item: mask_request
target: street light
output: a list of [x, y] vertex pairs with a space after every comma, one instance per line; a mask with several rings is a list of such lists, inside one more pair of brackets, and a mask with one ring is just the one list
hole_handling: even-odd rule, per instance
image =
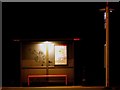
[[106, 6], [106, 8], [99, 9], [100, 11], [104, 11], [105, 12], [104, 15], [105, 27], [106, 33], [106, 37], [105, 50], [105, 65], [106, 69], [105, 67], [106, 71], [106, 81], [105, 86], [108, 87], [109, 87], [109, 12], [112, 12], [114, 9], [109, 8], [108, 3], [107, 1]]

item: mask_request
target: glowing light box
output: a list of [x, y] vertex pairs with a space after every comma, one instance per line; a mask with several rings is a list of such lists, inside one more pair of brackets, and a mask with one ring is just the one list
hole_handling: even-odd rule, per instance
[[66, 65], [67, 63], [67, 46], [65, 45], [58, 45], [60, 46], [55, 46], [55, 65]]

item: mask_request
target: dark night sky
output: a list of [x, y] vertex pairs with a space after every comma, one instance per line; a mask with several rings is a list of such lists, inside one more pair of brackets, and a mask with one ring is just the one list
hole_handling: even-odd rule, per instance
[[[99, 2], [95, 3], [89, 2], [84, 3], [82, 2], [77, 3], [77, 2], [72, 3], [68, 2], [64, 3], [61, 2], [57, 3], [51, 3], [53, 2], [45, 3], [40, 2], [38, 3], [14, 3], [10, 2], [12, 3], [3, 3], [3, 40], [8, 37], [8, 39], [29, 39], [33, 38], [37, 39], [42, 38], [64, 38], [79, 37], [82, 39], [91, 37], [91, 39], [98, 35], [99, 31], [100, 33], [104, 32], [101, 30], [104, 28], [103, 17], [103, 13], [99, 11], [100, 8], [104, 8], [106, 4], [105, 2], [103, 3]], [[112, 7], [116, 9], [118, 5], [117, 3], [110, 3], [110, 7]]]
[[[2, 35], [5, 36], [3, 35], [12, 36], [12, 38], [33, 38], [52, 37], [69, 37], [78, 36], [82, 37], [85, 32], [87, 32], [89, 33], [95, 30], [96, 28], [95, 26], [96, 24], [100, 19], [97, 14], [98, 14], [100, 8], [105, 7], [105, 3], [6, 3], [4, 4], [3, 5], [3, 33], [6, 33]], [[103, 23], [102, 21], [101, 23]]]
[[[104, 18], [99, 16], [101, 15], [98, 15], [99, 11], [100, 8], [104, 8], [106, 3], [91, 3], [93, 2], [87, 3], [81, 3], [83, 2], [75, 3], [54, 3], [50, 2], [52, 3], [3, 3], [3, 35], [9, 35], [13, 37], [14, 38], [22, 38], [37, 37], [35, 38], [42, 37], [47, 37], [51, 36], [55, 37], [59, 35], [60, 36], [67, 36], [67, 34], [75, 34], [73, 35], [78, 36], [82, 37], [82, 35], [86, 33], [83, 32], [87, 32], [89, 33], [93, 31], [93, 33], [96, 28], [97, 30], [97, 25], [99, 21], [99, 24], [103, 24], [102, 20], [100, 19]], [[110, 6], [113, 7], [113, 8], [118, 4], [114, 4]]]
[[[70, 38], [79, 37], [81, 38], [80, 45], [82, 47], [78, 48], [80, 49], [82, 54], [82, 58], [88, 59], [89, 56], [89, 58], [93, 58], [94, 56], [93, 62], [95, 58], [99, 58], [99, 60], [103, 58], [102, 55], [103, 46], [105, 39], [105, 34], [103, 17], [103, 13], [98, 10], [105, 7], [106, 3], [102, 3], [98, 2], [97, 3], [87, 2], [85, 3], [81, 2], [69, 3], [71, 2], [61, 3], [63, 2], [55, 3], [50, 2], [44, 3], [41, 2], [37, 3], [15, 3], [9, 2], [11, 3], [3, 3], [2, 6], [2, 14], [3, 29], [2, 34], [3, 38], [3, 70], [4, 78], [5, 82], [10, 82], [8, 81], [14, 78], [16, 78], [13, 80], [17, 80], [19, 76], [19, 70], [18, 72], [19, 66], [19, 62], [15, 60], [19, 59], [19, 44], [16, 43], [11, 40], [16, 39], [31, 39], [52, 38]], [[116, 29], [120, 30], [118, 26], [119, 16], [120, 14], [118, 14], [120, 7], [119, 9], [118, 3], [109, 3], [110, 7], [114, 8], [115, 9], [110, 16], [110, 37], [111, 41], [110, 40], [111, 45], [111, 51], [114, 51], [114, 52], [110, 53], [112, 55], [111, 60], [113, 60], [115, 56], [116, 57], [115, 53], [116, 52], [115, 49], [120, 49], [118, 48], [112, 48], [116, 45], [112, 43], [111, 42], [116, 42], [115, 40], [119, 38], [119, 34], [115, 32]], [[14, 73], [10, 75], [10, 77], [6, 76], [13, 71]], [[5, 67], [10, 67], [9, 70]], [[11, 71], [10, 73], [10, 69], [14, 69]], [[114, 65], [115, 65], [114, 61], [113, 64]], [[85, 56], [88, 55], [88, 57]], [[12, 60], [13, 62], [10, 61]]]

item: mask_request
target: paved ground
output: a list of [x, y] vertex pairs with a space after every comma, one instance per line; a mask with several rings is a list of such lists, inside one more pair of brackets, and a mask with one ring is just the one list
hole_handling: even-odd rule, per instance
[[65, 89], [70, 90], [118, 90], [120, 89], [111, 88], [107, 88], [99, 86], [90, 86], [92, 87], [85, 86], [87, 87], [83, 86], [85, 87], [81, 86], [47, 86], [43, 87], [2, 87], [2, 90], [67, 90]]

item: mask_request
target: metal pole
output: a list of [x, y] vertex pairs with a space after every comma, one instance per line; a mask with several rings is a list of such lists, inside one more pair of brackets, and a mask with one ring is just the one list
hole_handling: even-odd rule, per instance
[[106, 8], [106, 87], [109, 87], [109, 8], [108, 3], [107, 1]]
[[[47, 43], [45, 44], [46, 48], [46, 75], [50, 74], [47, 72], [49, 72], [48, 67], [48, 57], [49, 59], [48, 52], [48, 44]], [[49, 79], [47, 77], [46, 79], [47, 83]]]

